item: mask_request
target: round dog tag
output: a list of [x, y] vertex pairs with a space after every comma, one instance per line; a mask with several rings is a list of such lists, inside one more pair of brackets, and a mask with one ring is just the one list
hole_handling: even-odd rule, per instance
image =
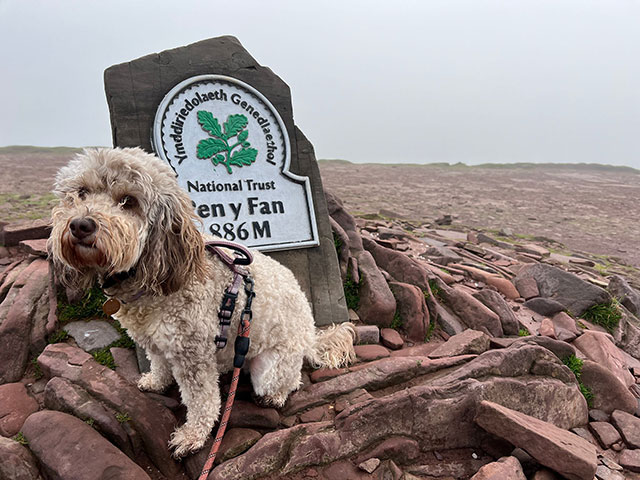
[[118, 312], [120, 308], [120, 302], [115, 298], [110, 298], [103, 304], [102, 308], [104, 313], [108, 316], [110, 316]]

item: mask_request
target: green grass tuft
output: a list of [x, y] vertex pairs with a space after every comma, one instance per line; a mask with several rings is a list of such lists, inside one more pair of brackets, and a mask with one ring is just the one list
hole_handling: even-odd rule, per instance
[[98, 318], [105, 318], [106, 316], [102, 310], [102, 306], [106, 300], [106, 296], [97, 285], [88, 290], [84, 297], [78, 302], [74, 304], [69, 304], [63, 299], [59, 299], [58, 304], [58, 318], [61, 323], [65, 323], [78, 320], [86, 320]]
[[343, 285], [346, 303], [348, 308], [355, 310], [359, 307], [359, 284], [354, 281], [349, 272], [345, 281]]
[[109, 350], [111, 346], [108, 346], [96, 351], [92, 354], [96, 362], [109, 368], [114, 370], [116, 366], [114, 358]]
[[50, 335], [49, 336], [47, 340], [49, 345], [50, 344], [61, 343], [65, 341], [69, 336], [68, 332], [64, 330], [60, 329], [54, 332]]
[[429, 325], [428, 329], [425, 336], [424, 342], [426, 343], [430, 341], [434, 330], [436, 325], [434, 321], [431, 321]]
[[390, 328], [397, 330], [398, 330], [403, 327], [404, 323], [404, 322], [400, 315], [398, 311], [395, 311], [393, 319]]
[[564, 365], [566, 365], [572, 372], [576, 378], [578, 382], [580, 391], [585, 398], [590, 409], [593, 405], [593, 401], [594, 397], [593, 393], [590, 388], [584, 385], [581, 380], [581, 372], [583, 365], [583, 360], [582, 360], [574, 355], [571, 355], [563, 360]]
[[431, 292], [436, 299], [442, 302], [443, 301], [442, 294], [442, 290], [438, 285], [438, 283], [436, 279], [430, 279], [428, 282]]
[[36, 381], [43, 377], [43, 373], [40, 366], [37, 361], [38, 356], [34, 356], [31, 360], [31, 364], [33, 368]]
[[522, 337], [529, 336], [531, 335], [527, 328], [521, 328], [518, 332], [518, 336]]
[[582, 316], [582, 318], [594, 324], [602, 326], [611, 333], [613, 332], [618, 325], [622, 315], [618, 300], [614, 298], [609, 302], [598, 304], [593, 306], [586, 310]]
[[115, 416], [118, 422], [123, 423], [125, 423], [131, 420], [132, 419], [130, 415], [127, 413], [118, 412]]
[[27, 440], [24, 436], [22, 432], [17, 433], [12, 439], [17, 442], [24, 446], [26, 446], [28, 445], [28, 441]]

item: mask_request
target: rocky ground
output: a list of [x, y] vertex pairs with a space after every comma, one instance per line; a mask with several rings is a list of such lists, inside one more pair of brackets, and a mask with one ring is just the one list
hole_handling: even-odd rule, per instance
[[[524, 230], [530, 223], [527, 199], [508, 217], [476, 217], [496, 202], [500, 173], [473, 202], [466, 197], [469, 210], [446, 208], [463, 182], [452, 169], [452, 183], [430, 188], [415, 167], [391, 167], [399, 175], [385, 173], [387, 190], [372, 176], [360, 186], [334, 164], [321, 166], [326, 183], [345, 195], [346, 203], [326, 193], [349, 313], [357, 328], [356, 363], [342, 369], [304, 369], [303, 384], [280, 410], [258, 406], [251, 397], [250, 380], [244, 376], [217, 464], [208, 479], [391, 479], [396, 480], [567, 479], [602, 480], [640, 479], [640, 295], [629, 230], [619, 238], [625, 259], [612, 254], [615, 246], [609, 241], [606, 259], [594, 248], [570, 247], [571, 239], [536, 215], [549, 231]], [[196, 479], [210, 447], [179, 461], [172, 458], [166, 444], [175, 426], [183, 423], [185, 412], [175, 385], [162, 395], [143, 393], [135, 386], [141, 370], [132, 343], [115, 321], [100, 314], [101, 293], [66, 292], [57, 282], [45, 257], [46, 221], [23, 220], [0, 227], [0, 354], [0, 479]], [[611, 191], [634, 192], [629, 179], [618, 178]], [[427, 211], [424, 194], [444, 206]], [[413, 181], [414, 196], [401, 188]], [[628, 219], [637, 214], [623, 201]], [[545, 187], [538, 186], [538, 199], [543, 203]], [[222, 377], [223, 392], [230, 379]], [[354, 189], [340, 190], [351, 181]], [[603, 192], [601, 200], [616, 194]]]
[[[444, 229], [405, 220], [353, 218], [334, 195], [326, 194], [348, 304], [358, 332], [355, 364], [337, 370], [305, 368], [303, 385], [280, 410], [261, 407], [252, 400], [248, 378], [241, 378], [241, 387], [216, 467], [209, 479], [423, 479], [427, 480], [506, 479], [640, 479], [640, 422], [638, 404], [640, 373], [640, 293], [622, 276], [597, 268], [593, 259], [551, 252], [544, 244], [503, 234], [502, 240], [468, 228]], [[196, 479], [209, 448], [180, 461], [173, 460], [167, 447], [168, 436], [185, 415], [175, 385], [164, 395], [141, 393], [135, 385], [140, 374], [136, 354], [116, 323], [99, 315], [99, 293], [93, 292], [68, 307], [44, 257], [44, 239], [19, 240], [47, 235], [46, 226], [23, 228], [4, 226], [4, 237], [20, 245], [0, 248], [0, 462], [0, 478], [25, 479], [131, 478], [136, 479]]]

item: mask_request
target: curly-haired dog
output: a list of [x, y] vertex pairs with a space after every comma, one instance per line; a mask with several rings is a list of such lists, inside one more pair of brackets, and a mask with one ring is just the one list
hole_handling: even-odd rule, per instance
[[[61, 202], [52, 212], [53, 228], [49, 245], [54, 259], [62, 268], [64, 282], [88, 287], [97, 280], [103, 283], [106, 294], [119, 300], [122, 307], [114, 315], [137, 343], [144, 347], [151, 362], [151, 371], [143, 375], [138, 384], [142, 390], [161, 391], [176, 380], [187, 409], [186, 422], [173, 433], [170, 443], [176, 457], [201, 448], [219, 416], [221, 402], [218, 381], [219, 374], [232, 369], [233, 349], [241, 308], [236, 309], [229, 332], [229, 345], [217, 352], [214, 340], [219, 331], [218, 315], [224, 290], [232, 280], [232, 272], [218, 259], [206, 254], [203, 237], [195, 227], [191, 199], [178, 185], [174, 173], [167, 164], [139, 148], [86, 150], [61, 169], [56, 179], [55, 190]], [[271, 258], [256, 252], [250, 269], [257, 295], [254, 301], [250, 348], [247, 359], [254, 392], [276, 407], [283, 406], [289, 393], [299, 388], [304, 357], [315, 365], [335, 367], [353, 360], [352, 326], [347, 324], [316, 332], [310, 307], [293, 274]], [[245, 295], [241, 288], [237, 304], [244, 305]]]

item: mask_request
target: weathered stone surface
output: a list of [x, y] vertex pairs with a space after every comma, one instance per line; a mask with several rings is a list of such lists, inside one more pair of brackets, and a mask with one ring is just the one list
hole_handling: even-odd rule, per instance
[[358, 345], [353, 348], [359, 361], [367, 362], [387, 357], [390, 355], [389, 350], [384, 347], [380, 345]]
[[519, 461], [514, 457], [510, 456], [508, 457], [504, 457], [495, 462], [490, 463], [482, 467], [470, 480], [526, 480], [526, 479]]
[[539, 329], [538, 333], [542, 336], [548, 337], [553, 339], [557, 339], [556, 335], [552, 321], [548, 318], [544, 318], [541, 323]]
[[433, 317], [444, 332], [451, 336], [455, 335], [464, 331], [467, 327], [458, 317], [438, 302], [436, 302], [431, 296], [426, 299], [429, 310]]
[[379, 343], [380, 339], [380, 330], [378, 326], [372, 325], [359, 325], [355, 326], [356, 336], [356, 340], [357, 344], [375, 344]]
[[640, 449], [640, 419], [631, 414], [620, 410], [615, 410], [611, 416], [611, 421], [621, 434], [626, 444], [629, 448], [636, 449]]
[[616, 297], [634, 316], [640, 316], [640, 293], [631, 287], [625, 279], [618, 275], [614, 275], [610, 277], [608, 289], [612, 296]]
[[358, 465], [358, 468], [370, 474], [373, 473], [380, 464], [381, 463], [380, 459], [376, 458], [370, 458], [370, 459], [363, 462]]
[[230, 427], [254, 428], [273, 429], [277, 427], [280, 421], [279, 413], [273, 408], [263, 408], [253, 403], [240, 400], [236, 400], [228, 422]]
[[633, 413], [637, 410], [638, 402], [627, 388], [611, 371], [600, 365], [589, 360], [585, 360], [581, 372], [581, 380], [584, 385], [591, 389], [594, 397], [592, 401], [594, 407], [607, 413], [611, 413], [615, 410], [622, 410], [626, 412]]
[[481, 269], [459, 264], [454, 264], [453, 267], [459, 268], [469, 273], [473, 279], [483, 282], [495, 288], [506, 297], [512, 300], [521, 297], [514, 285], [508, 280], [500, 276], [485, 271]]
[[49, 219], [36, 219], [38, 220], [22, 221], [4, 225], [0, 230], [0, 244], [8, 247], [18, 245], [22, 240], [39, 239], [45, 239], [49, 237], [51, 230], [51, 223]]
[[318, 167], [312, 145], [294, 123], [290, 89], [270, 68], [260, 65], [242, 46], [236, 37], [225, 36], [204, 40], [193, 44], [145, 56], [138, 59], [109, 67], [104, 74], [105, 89], [110, 112], [114, 146], [123, 147], [139, 146], [149, 152], [153, 151], [150, 136], [156, 111], [166, 93], [183, 80], [198, 75], [215, 73], [235, 78], [252, 86], [265, 96], [280, 114], [288, 133], [291, 153], [290, 160], [291, 173], [309, 177], [320, 246], [316, 247], [267, 253], [293, 271], [312, 306], [315, 320], [319, 326], [347, 320], [347, 312], [337, 259]]
[[620, 433], [616, 429], [614, 426], [609, 423], [605, 422], [590, 422], [589, 427], [592, 432], [597, 440], [599, 441], [603, 448], [608, 449], [615, 443], [619, 442], [621, 439]]
[[361, 454], [355, 461], [357, 462], [362, 459], [373, 457], [378, 458], [383, 460], [388, 459], [392, 459], [399, 463], [404, 464], [410, 463], [420, 455], [420, 447], [417, 441], [413, 439], [404, 437], [392, 437], [385, 440], [371, 449]]
[[316, 406], [361, 388], [372, 391], [409, 380], [417, 376], [423, 375], [446, 368], [459, 365], [475, 357], [467, 354], [465, 356], [432, 360], [425, 357], [396, 357], [379, 360], [366, 365], [361, 369], [318, 383], [307, 386], [291, 394], [285, 407], [283, 413], [287, 415], [298, 412], [304, 409]]
[[22, 383], [9, 383], [11, 384], [0, 385], [0, 435], [8, 437], [16, 435], [20, 430], [27, 417], [38, 410], [38, 404], [36, 400], [29, 395], [25, 387]]
[[524, 306], [537, 313], [544, 316], [549, 317], [561, 312], [565, 309], [564, 305], [550, 298], [545, 298], [537, 297], [526, 301], [524, 304]]
[[115, 411], [129, 414], [133, 428], [140, 434], [145, 452], [160, 471], [166, 476], [174, 478], [180, 470], [179, 466], [171, 457], [168, 447], [169, 438], [175, 426], [175, 418], [170, 411], [148, 397], [115, 372], [97, 363], [92, 356], [80, 349], [66, 344], [52, 344], [47, 347], [37, 360], [47, 378], [58, 377], [65, 378], [84, 389], [94, 398], [104, 403]]
[[429, 270], [416, 261], [405, 254], [382, 246], [377, 243], [372, 238], [363, 237], [363, 247], [370, 252], [378, 266], [391, 274], [396, 281], [416, 286], [420, 289], [424, 291], [428, 290], [429, 279], [433, 277]]
[[591, 306], [612, 300], [610, 295], [603, 289], [585, 281], [574, 275], [559, 268], [541, 263], [524, 266], [518, 273], [515, 282], [528, 278], [532, 278], [536, 280], [541, 297], [550, 298], [560, 303], [574, 316], [579, 316]]
[[640, 449], [633, 449], [635, 450], [625, 449], [620, 455], [618, 459], [618, 463], [623, 467], [633, 472], [640, 472]]
[[47, 245], [47, 241], [46, 237], [41, 239], [23, 240], [19, 242], [20, 249], [24, 251], [29, 254], [41, 257], [48, 257]]
[[558, 359], [564, 360], [568, 357], [577, 353], [576, 349], [571, 345], [567, 343], [547, 337], [535, 336], [527, 336], [515, 340], [513, 344], [523, 344], [523, 343], [540, 345], [555, 354]]
[[24, 373], [29, 357], [29, 346], [31, 341], [32, 317], [41, 298], [46, 292], [48, 285], [49, 271], [47, 262], [42, 259], [37, 259], [23, 269], [15, 280], [0, 307], [7, 303], [4, 312], [0, 312], [0, 384], [18, 381]]
[[325, 190], [325, 194], [327, 205], [328, 213], [333, 220], [343, 229], [348, 238], [348, 247], [352, 252], [353, 254], [364, 249], [361, 236], [356, 225], [356, 220], [344, 207], [343, 203], [336, 195], [329, 191]]
[[572, 343], [577, 348], [589, 359], [611, 371], [621, 382], [627, 386], [635, 384], [635, 379], [630, 372], [625, 356], [610, 339], [609, 335], [598, 332], [586, 331]]
[[473, 296], [498, 315], [502, 325], [503, 331], [505, 335], [518, 335], [519, 327], [517, 319], [508, 303], [504, 300], [500, 294], [492, 290], [484, 289], [473, 294]]
[[381, 341], [384, 346], [393, 350], [397, 350], [402, 348], [404, 344], [404, 341], [400, 335], [396, 330], [389, 328], [385, 328], [380, 331]]
[[477, 330], [484, 331], [492, 336], [501, 337], [503, 333], [502, 325], [498, 315], [468, 293], [459, 289], [450, 288], [441, 281], [439, 284], [440, 294], [443, 299], [445, 304], [470, 328]]
[[[355, 404], [340, 413], [333, 424], [329, 422], [304, 424], [267, 434], [246, 453], [224, 463], [214, 470], [210, 478], [227, 480], [242, 479], [275, 474], [285, 477], [291, 472], [315, 465], [324, 465], [340, 459], [369, 454], [370, 445], [380, 445], [390, 438], [408, 438], [429, 449], [438, 451], [465, 448], [478, 448], [487, 436], [472, 420], [478, 403], [483, 400], [499, 401], [510, 406], [522, 406], [530, 413], [566, 428], [586, 422], [587, 412], [586, 403], [576, 387], [574, 376], [550, 353], [538, 346], [522, 345], [501, 351], [487, 352], [465, 365], [431, 382], [400, 390], [395, 393]], [[340, 388], [350, 390], [346, 383], [356, 383], [349, 376], [366, 372], [370, 374], [401, 359], [395, 358], [376, 362], [359, 371], [319, 384], [312, 385], [292, 395], [286, 409], [295, 410], [304, 403], [303, 409], [313, 406], [310, 397], [322, 397], [318, 404], [325, 403], [329, 393], [317, 389], [333, 381], [333, 390]], [[383, 388], [389, 386], [388, 379], [398, 383], [398, 374], [387, 369], [387, 380], [376, 385], [375, 380], [370, 382], [371, 387]], [[443, 470], [429, 466], [424, 470], [412, 467], [411, 472], [418, 475], [432, 475], [436, 470], [440, 478]], [[463, 468], [456, 470], [464, 479], [474, 474], [486, 461], [477, 460], [474, 469], [469, 472]], [[423, 368], [430, 360], [412, 357], [401, 360], [414, 362], [414, 368]], [[301, 394], [307, 395], [306, 401], [301, 402]]]
[[87, 478], [104, 480], [118, 478], [137, 480], [149, 480], [149, 476], [137, 465], [124, 454], [83, 421], [64, 413], [46, 410], [32, 414], [27, 420], [22, 430], [29, 443], [29, 447], [47, 472], [49, 477], [64, 480]]
[[564, 312], [560, 312], [551, 317], [556, 338], [561, 341], [570, 342], [583, 333], [578, 328], [574, 319]]
[[231, 428], [226, 432], [222, 442], [216, 459], [217, 463], [221, 463], [226, 460], [234, 457], [246, 451], [260, 439], [262, 435], [256, 430], [244, 428]]
[[621, 307], [622, 317], [620, 320], [619, 325], [614, 332], [616, 344], [628, 354], [632, 356], [636, 359], [640, 359], [640, 320], [629, 312], [624, 306]]
[[116, 372], [131, 383], [136, 385], [141, 375], [138, 365], [135, 350], [125, 348], [113, 347], [110, 349], [116, 365]]
[[527, 278], [520, 278], [515, 282], [515, 286], [520, 294], [520, 296], [526, 300], [540, 296], [536, 280], [532, 277]]
[[422, 255], [428, 257], [435, 263], [445, 266], [451, 263], [457, 263], [462, 261], [462, 257], [455, 252], [449, 248], [441, 246], [432, 246], [427, 249]]
[[576, 435], [533, 417], [492, 402], [483, 401], [479, 407], [474, 420], [487, 431], [508, 441], [514, 445], [524, 449], [541, 464], [554, 470], [571, 480], [579, 480], [592, 479], [598, 464], [595, 447]]
[[378, 269], [374, 260], [370, 253], [366, 251], [362, 251], [357, 254], [358, 269], [360, 273], [359, 296], [359, 302], [357, 310], [358, 315], [365, 324], [376, 325], [383, 328], [391, 326], [396, 309], [396, 301], [386, 281]]
[[596, 470], [596, 479], [599, 480], [628, 480], [623, 473], [617, 471], [613, 471], [607, 467], [603, 465], [599, 465]]
[[532, 480], [560, 480], [558, 476], [551, 471], [546, 469], [542, 469], [544, 470], [539, 470], [535, 473], [531, 479]]
[[418, 286], [397, 282], [390, 282], [389, 285], [396, 300], [397, 311], [402, 322], [401, 328], [406, 334], [409, 339], [415, 342], [424, 342], [429, 326], [429, 312], [425, 300], [424, 292]]
[[106, 347], [120, 338], [120, 334], [108, 322], [100, 320], [92, 320], [88, 321], [81, 321], [71, 322], [62, 327], [67, 333], [75, 339], [79, 347], [88, 352], [92, 352]]
[[0, 436], [0, 474], [0, 479], [7, 480], [41, 480], [42, 476], [40, 475], [36, 458], [33, 455], [28, 449], [17, 442], [10, 439]]
[[71, 414], [84, 421], [92, 421], [95, 428], [128, 456], [133, 457], [134, 453], [127, 434], [121, 423], [117, 421], [115, 411], [106, 407], [89, 395], [87, 391], [64, 378], [54, 377], [48, 382], [44, 392], [44, 403], [46, 408]]
[[429, 355], [430, 358], [437, 358], [448, 357], [467, 354], [479, 354], [483, 353], [489, 349], [490, 338], [484, 332], [468, 329], [461, 333], [451, 337], [443, 344], [431, 353]]
[[601, 410], [594, 408], [593, 408], [589, 410], [589, 419], [594, 422], [609, 422], [610, 416], [609, 414]]

